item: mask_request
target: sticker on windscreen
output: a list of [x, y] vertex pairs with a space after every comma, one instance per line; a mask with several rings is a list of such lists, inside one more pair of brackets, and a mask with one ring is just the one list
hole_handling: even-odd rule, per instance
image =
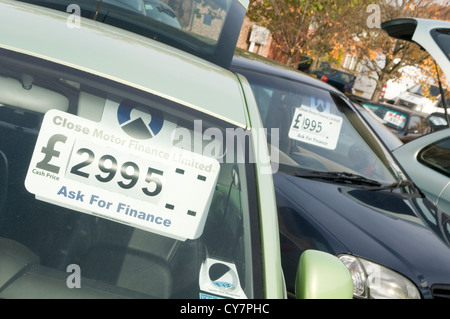
[[[161, 117], [163, 113], [158, 113], [147, 121], [134, 120], [127, 110], [120, 109], [120, 105], [115, 105], [114, 117], [103, 117], [99, 123], [57, 110], [52, 110], [46, 113], [38, 137], [25, 181], [25, 187], [39, 199], [76, 210], [112, 220], [166, 236], [181, 240], [198, 238], [202, 233], [220, 168], [218, 161], [209, 157], [171, 146], [171, 142], [153, 138], [162, 128]], [[144, 128], [146, 133], [138, 134], [139, 127]], [[121, 111], [125, 113], [125, 117], [116, 117]], [[176, 124], [169, 122], [168, 126], [174, 128]], [[166, 134], [162, 132], [158, 136]]]
[[228, 262], [213, 258], [207, 258], [201, 265], [199, 280], [199, 284], [201, 292], [200, 294], [207, 294], [209, 298], [213, 298], [212, 296], [228, 298], [242, 299], [247, 298], [241, 286], [238, 274], [237, 269], [234, 263]]
[[303, 105], [296, 109], [290, 126], [288, 137], [292, 139], [324, 148], [331, 149], [335, 149], [338, 141], [342, 123], [342, 118], [336, 115], [324, 112], [319, 112]]

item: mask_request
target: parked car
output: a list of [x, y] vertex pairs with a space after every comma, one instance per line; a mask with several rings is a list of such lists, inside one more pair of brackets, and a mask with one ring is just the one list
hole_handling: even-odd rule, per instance
[[[426, 113], [430, 113], [435, 112], [442, 109], [441, 98], [441, 94], [438, 86], [432, 85], [425, 85], [421, 83], [418, 83], [409, 88], [404, 92], [394, 99], [393, 104], [403, 106], [409, 108], [413, 110], [422, 112]], [[450, 94], [447, 90], [445, 94], [447, 100], [450, 98]]]
[[312, 57], [307, 55], [302, 55], [298, 64], [297, 67], [298, 70], [307, 73], [313, 61]]
[[296, 261], [306, 249], [318, 249], [338, 256], [347, 266], [352, 274], [355, 298], [434, 298], [450, 296], [450, 234], [447, 224], [449, 216], [424, 196], [414, 185], [345, 95], [331, 86], [295, 70], [241, 50], [237, 50], [231, 66], [231, 70], [246, 77], [254, 93], [260, 112], [263, 125], [267, 130], [267, 139], [273, 164], [279, 165], [274, 178], [280, 228], [282, 263], [288, 289], [293, 294], [296, 271]]
[[328, 83], [344, 93], [350, 93], [353, 86], [354, 81], [356, 77], [353, 74], [336, 69], [329, 67], [331, 68], [321, 68], [314, 70], [309, 71], [310, 75], [323, 81]]
[[410, 177], [424, 193], [425, 195], [437, 205], [450, 214], [450, 129], [448, 128], [420, 138], [413, 141], [392, 152]]
[[[394, 155], [403, 166], [412, 179], [425, 194], [438, 205], [450, 213], [450, 178], [450, 130], [447, 128], [417, 139], [410, 145], [405, 145], [394, 151]], [[448, 78], [450, 75], [450, 63], [448, 58], [450, 53], [450, 22], [434, 20], [410, 18], [405, 18], [388, 21], [383, 23], [382, 27], [391, 37], [398, 38], [416, 43], [426, 50], [432, 56]], [[447, 220], [445, 227], [450, 227]], [[438, 75], [435, 80], [439, 80]]]
[[[0, 0], [0, 298], [281, 298], [286, 296], [280, 258], [279, 232], [272, 175], [266, 144], [259, 148], [257, 132], [262, 130], [258, 110], [248, 83], [217, 64], [230, 62], [234, 51], [233, 41], [224, 46], [222, 35], [236, 39], [246, 11], [243, 1], [209, 1], [204, 3], [206, 12], [221, 11], [214, 26], [197, 29], [203, 36], [191, 34], [195, 31], [164, 26], [160, 37], [154, 23], [136, 15], [134, 19], [127, 13], [121, 21], [120, 11], [103, 11], [101, 2], [79, 2], [82, 15], [90, 15], [92, 6], [102, 18], [96, 21], [65, 11], [73, 7], [71, 1], [35, 1], [36, 5], [18, 1]], [[352, 283], [349, 272], [337, 257], [311, 250], [300, 259], [297, 286], [298, 297], [352, 298]], [[138, 31], [151, 30], [152, 38], [130, 32], [134, 20], [138, 22]], [[189, 39], [196, 41], [189, 49], [190, 54], [174, 47], [185, 47]], [[243, 160], [250, 151], [259, 154], [253, 161]], [[201, 22], [201, 14], [197, 12], [188, 23]], [[173, 43], [172, 47], [154, 39], [163, 39]], [[126, 30], [111, 26], [110, 22], [130, 29]], [[235, 139], [241, 133], [247, 139]], [[225, 146], [230, 148], [222, 158]]]
[[370, 101], [368, 102], [361, 102], [362, 105], [369, 108], [379, 117], [383, 120], [385, 125], [401, 140], [406, 143], [418, 137], [432, 132], [432, 128], [431, 124], [427, 119], [428, 115], [418, 111], [414, 111], [408, 108], [398, 106], [386, 103], [379, 103]]

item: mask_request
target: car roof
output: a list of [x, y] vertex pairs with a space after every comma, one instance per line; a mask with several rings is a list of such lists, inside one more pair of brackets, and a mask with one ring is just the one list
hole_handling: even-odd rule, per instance
[[329, 67], [330, 68], [316, 69], [312, 70], [312, 72], [319, 71], [319, 72], [322, 71], [322, 72], [335, 71], [337, 73], [350, 75], [354, 77], [355, 75], [349, 72], [345, 71], [344, 71], [340, 69]]
[[324, 90], [335, 92], [337, 94], [343, 95], [339, 90], [328, 84], [302, 72], [288, 66], [250, 52], [239, 49], [237, 49], [233, 58], [231, 65], [235, 72], [239, 73], [238, 68], [248, 69], [262, 73], [276, 76], [314, 86]]
[[21, 53], [65, 66], [71, 67], [143, 90], [211, 115], [241, 127], [247, 127], [247, 115], [244, 108], [243, 96], [239, 94], [229, 94], [229, 92], [241, 92], [238, 80], [233, 73], [212, 63], [148, 38], [111, 26], [81, 18], [80, 28], [69, 28], [67, 24], [68, 14], [46, 8], [10, 0], [1, 0], [0, 5], [0, 49]]

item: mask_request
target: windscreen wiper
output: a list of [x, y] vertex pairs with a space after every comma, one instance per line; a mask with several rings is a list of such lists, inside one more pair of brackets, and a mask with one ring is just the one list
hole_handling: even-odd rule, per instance
[[384, 184], [377, 188], [374, 188], [374, 190], [382, 190], [395, 189], [408, 186], [413, 186], [413, 184], [411, 181], [405, 180], [399, 180], [399, 181], [389, 184]]
[[384, 185], [377, 181], [364, 177], [360, 175], [346, 172], [327, 172], [319, 171], [299, 172], [295, 171], [297, 172], [293, 172], [293, 175], [299, 177], [311, 179], [315, 179], [332, 181], [338, 183], [367, 186], [380, 187]]
[[364, 186], [368, 186], [364, 189], [377, 191], [386, 190], [391, 190], [399, 188], [409, 186], [413, 186], [413, 182], [406, 180], [401, 180], [388, 184], [384, 184], [375, 180], [370, 179], [360, 175], [346, 172], [328, 172], [318, 171], [300, 172], [296, 171], [291, 174], [298, 177], [313, 179], [326, 180], [332, 181], [338, 183], [357, 185]]

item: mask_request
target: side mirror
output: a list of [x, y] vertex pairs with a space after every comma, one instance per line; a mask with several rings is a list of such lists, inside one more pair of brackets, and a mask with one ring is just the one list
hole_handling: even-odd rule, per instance
[[299, 299], [353, 299], [353, 282], [349, 271], [342, 261], [335, 256], [321, 251], [313, 250], [307, 250], [302, 253], [297, 270], [296, 287], [296, 297]]

